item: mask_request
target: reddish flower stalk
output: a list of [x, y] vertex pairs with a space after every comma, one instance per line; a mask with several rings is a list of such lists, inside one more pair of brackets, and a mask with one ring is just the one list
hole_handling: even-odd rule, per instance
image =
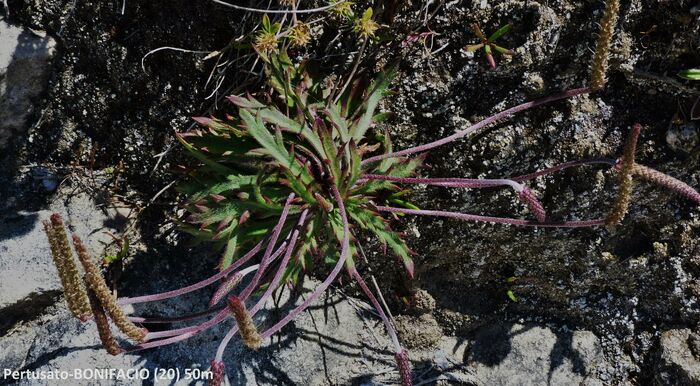
[[363, 279], [359, 274], [357, 270], [352, 270], [351, 274], [370, 301], [382, 320], [394, 346], [395, 352], [395, 357], [401, 376], [402, 386], [411, 386], [412, 384], [410, 360], [409, 362], [406, 351], [401, 345], [399, 341], [394, 327], [378, 301]]
[[276, 226], [273, 230], [273, 233], [261, 261], [260, 266], [255, 275], [251, 281], [242, 292], [239, 298], [245, 301], [255, 289], [263, 275], [263, 274], [271, 260], [271, 255], [275, 244], [281, 232], [284, 225], [292, 203], [295, 197], [295, 193], [290, 193], [283, 208], [281, 216]]
[[543, 176], [567, 169], [572, 167], [581, 166], [601, 164], [612, 166], [616, 165], [616, 160], [607, 158], [596, 158], [592, 159], [577, 161], [573, 161], [564, 163], [532, 173], [515, 177], [511, 177], [512, 180], [520, 182], [534, 179]]
[[457, 178], [412, 178], [396, 177], [372, 174], [365, 174], [357, 181], [370, 180], [379, 180], [392, 181], [400, 183], [407, 183], [433, 185], [437, 186], [467, 188], [483, 188], [505, 186], [511, 186], [517, 193], [519, 198], [528, 206], [530, 210], [540, 222], [545, 222], [546, 218], [546, 213], [543, 206], [529, 188], [513, 180], [507, 179], [479, 179]]
[[128, 319], [135, 323], [168, 324], [178, 322], [186, 321], [203, 317], [221, 311], [224, 307], [218, 307], [209, 309], [199, 312], [181, 316], [177, 317], [140, 317], [130, 316]]
[[122, 298], [118, 299], [118, 304], [123, 305], [144, 303], [168, 299], [192, 292], [196, 291], [220, 280], [234, 271], [244, 264], [260, 251], [266, 240], [264, 238], [244, 256], [237, 260], [224, 270], [208, 278], [189, 286], [174, 290], [161, 293], [128, 298]]
[[347, 258], [349, 250], [350, 235], [347, 215], [344, 202], [336, 186], [332, 184], [331, 189], [337, 204], [343, 226], [343, 237], [340, 255], [338, 261], [332, 271], [327, 277], [302, 304], [298, 306], [276, 324], [261, 334], [264, 339], [270, 337], [290, 322], [300, 313], [310, 306], [310, 304], [315, 301], [318, 296], [326, 290], [339, 274]]
[[584, 87], [565, 91], [557, 94], [521, 104], [493, 115], [465, 129], [459, 131], [447, 137], [425, 144], [403, 150], [370, 157], [362, 161], [362, 165], [366, 165], [383, 159], [404, 156], [411, 154], [423, 152], [449, 143], [476, 132], [485, 127], [517, 113], [545, 104], [583, 94], [591, 93], [593, 89], [589, 87]]
[[[271, 296], [275, 289], [279, 286], [279, 282], [284, 272], [290, 261], [299, 237], [299, 230], [304, 226], [306, 218], [308, 214], [308, 209], [305, 209], [301, 214], [297, 224], [290, 238], [290, 244], [274, 276], [265, 292], [250, 311], [251, 317], [255, 315], [262, 307], [267, 299]], [[216, 362], [222, 360], [224, 352], [228, 344], [238, 331], [238, 325], [232, 327], [222, 340], [217, 350], [215, 358]]]

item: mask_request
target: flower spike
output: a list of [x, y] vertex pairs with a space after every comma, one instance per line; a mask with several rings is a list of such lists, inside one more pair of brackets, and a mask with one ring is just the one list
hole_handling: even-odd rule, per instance
[[73, 244], [80, 260], [86, 273], [85, 280], [103, 307], [120, 330], [136, 342], [143, 342], [147, 332], [145, 329], [137, 327], [126, 315], [117, 304], [116, 300], [107, 286], [99, 270], [93, 261], [81, 239], [75, 233], [73, 236]]
[[50, 221], [44, 221], [43, 225], [49, 241], [52, 257], [55, 265], [58, 271], [60, 280], [64, 290], [66, 301], [70, 310], [75, 317], [82, 321], [89, 320], [91, 313], [90, 306], [84, 284], [81, 279], [70, 248], [66, 231], [61, 217], [57, 212], [50, 216]]

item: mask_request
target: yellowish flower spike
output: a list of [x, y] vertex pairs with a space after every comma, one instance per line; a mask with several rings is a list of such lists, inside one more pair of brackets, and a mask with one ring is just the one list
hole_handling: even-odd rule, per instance
[[107, 312], [114, 323], [121, 331], [132, 339], [137, 342], [142, 342], [145, 338], [146, 330], [138, 327], [130, 321], [124, 312], [117, 304], [116, 300], [107, 286], [99, 270], [93, 261], [81, 239], [75, 233], [73, 236], [73, 244], [85, 271], [85, 280], [98, 299], [103, 308]]
[[631, 133], [627, 140], [621, 160], [619, 162], [619, 172], [618, 193], [617, 198], [606, 220], [606, 225], [611, 226], [615, 226], [619, 225], [627, 214], [633, 188], [633, 182], [632, 178], [635, 161], [636, 144], [641, 130], [641, 124], [636, 124], [633, 128]]
[[90, 318], [91, 312], [84, 284], [81, 279], [70, 248], [66, 231], [61, 216], [55, 212], [51, 217], [50, 221], [44, 221], [43, 225], [49, 241], [52, 256], [59, 275], [69, 309], [75, 317], [82, 321], [86, 321]]
[[606, 4], [606, 8], [600, 22], [600, 28], [599, 37], [597, 41], [595, 55], [592, 63], [591, 80], [591, 87], [595, 90], [599, 90], [604, 87], [606, 80], [606, 74], [610, 51], [610, 47], [615, 27], [617, 22], [619, 9], [619, 0], [607, 0]]
[[311, 38], [311, 31], [309, 26], [305, 22], [298, 21], [289, 31], [288, 38], [290, 42], [293, 47], [302, 47], [306, 46], [309, 42]]
[[353, 26], [353, 31], [359, 35], [363, 39], [373, 38], [379, 26], [372, 18], [373, 12], [372, 8], [368, 8], [363, 14], [361, 18], [358, 18], [355, 22]]
[[275, 33], [271, 31], [261, 31], [257, 34], [254, 45], [257, 50], [263, 52], [271, 52], [277, 50], [278, 46], [278, 39]]
[[246, 346], [252, 349], [258, 349], [262, 344], [262, 339], [254, 323], [250, 314], [246, 308], [245, 304], [236, 296], [231, 296], [228, 301], [228, 305], [231, 312], [232, 312], [237, 324], [241, 336]]
[[334, 5], [329, 11], [332, 15], [346, 20], [351, 18], [355, 15], [352, 9], [353, 2], [340, 0], [340, 1], [330, 3]]
[[97, 297], [92, 290], [88, 290], [88, 297], [100, 339], [106, 351], [112, 355], [117, 355], [123, 352], [123, 351], [119, 344], [114, 337], [111, 332], [108, 318]]

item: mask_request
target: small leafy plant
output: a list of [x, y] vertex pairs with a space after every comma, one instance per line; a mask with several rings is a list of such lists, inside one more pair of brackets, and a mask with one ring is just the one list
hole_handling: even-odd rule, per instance
[[[248, 347], [255, 350], [307, 308], [335, 281], [344, 269], [366, 295], [380, 316], [391, 339], [402, 385], [412, 385], [410, 361], [388, 316], [356, 268], [360, 241], [369, 236], [375, 237], [402, 262], [409, 276], [413, 274], [412, 254], [402, 236], [389, 227], [389, 220], [396, 214], [436, 216], [464, 220], [541, 227], [585, 227], [620, 224], [627, 211], [635, 177], [673, 190], [700, 204], [700, 193], [688, 185], [662, 173], [636, 163], [634, 155], [641, 125], [634, 125], [621, 158], [573, 161], [523, 176], [499, 179], [429, 178], [416, 175], [427, 151], [473, 134], [491, 124], [528, 109], [597, 90], [593, 85], [563, 92], [510, 108], [440, 140], [395, 152], [388, 134], [375, 125], [386, 117], [377, 107], [395, 72], [390, 67], [369, 83], [359, 78], [346, 90], [328, 86], [311, 75], [306, 63], [294, 64], [283, 50], [257, 50], [265, 64], [271, 92], [228, 97], [237, 112], [224, 118], [195, 117], [201, 128], [177, 135], [181, 144], [199, 163], [186, 171], [191, 182], [179, 188], [188, 198], [180, 226], [199, 240], [213, 243], [221, 252], [218, 274], [176, 290], [135, 297], [114, 299], [80, 239], [74, 234], [73, 243], [86, 273], [84, 281], [80, 279], [60, 216], [55, 215], [45, 224], [52, 251], [72, 312], [83, 321], [93, 316], [105, 346], [111, 354], [143, 350], [183, 341], [231, 318], [236, 322], [221, 342], [212, 362], [213, 384], [220, 384], [225, 376], [223, 358], [226, 347], [238, 333]], [[618, 172], [618, 198], [607, 217], [588, 220], [550, 219], [543, 205], [526, 185], [529, 180], [572, 167], [603, 164]], [[511, 188], [531, 213], [532, 219], [497, 217], [419, 208], [405, 200], [405, 187], [415, 183], [454, 188]], [[277, 322], [260, 330], [253, 319], [268, 299], [284, 283], [300, 282], [305, 274], [325, 271], [324, 279], [303, 302]], [[159, 301], [182, 295], [217, 284], [207, 308], [193, 314], [162, 318], [146, 318], [124, 315], [119, 306]], [[189, 321], [202, 318], [207, 320], [186, 327], [153, 332], [142, 329], [140, 324]], [[123, 349], [110, 333], [109, 319], [137, 344]], [[603, 61], [593, 61], [597, 85], [604, 83], [604, 69], [597, 68]], [[608, 0], [607, 8], [617, 9], [617, 0]], [[614, 29], [614, 22], [603, 20], [601, 25]], [[267, 23], [263, 28], [270, 32], [279, 29]], [[247, 285], [238, 288], [247, 275]], [[518, 300], [509, 288], [509, 298]]]
[[510, 31], [513, 24], [509, 23], [501, 27], [495, 32], [487, 38], [477, 23], [473, 23], [471, 27], [474, 33], [482, 41], [479, 43], [465, 46], [464, 49], [468, 52], [474, 52], [483, 48], [487, 62], [492, 69], [496, 69], [497, 65], [493, 53], [494, 51], [507, 56], [513, 56], [514, 52], [495, 43], [498, 39]]

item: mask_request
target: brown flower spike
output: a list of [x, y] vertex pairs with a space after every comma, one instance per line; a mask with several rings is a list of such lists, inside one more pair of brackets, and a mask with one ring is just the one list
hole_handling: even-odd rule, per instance
[[633, 181], [632, 177], [635, 164], [635, 155], [637, 142], [641, 129], [641, 124], [635, 124], [627, 140], [623, 154], [618, 164], [619, 176], [619, 185], [617, 198], [606, 220], [606, 225], [611, 226], [615, 226], [619, 225], [627, 214], [633, 188]]
[[603, 88], [606, 82], [606, 72], [609, 58], [611, 42], [618, 17], [619, 5], [619, 0], [606, 0], [606, 8], [600, 22], [600, 30], [595, 53], [592, 64], [591, 81], [591, 87], [595, 90], [599, 90]]
[[250, 314], [246, 308], [245, 304], [236, 296], [231, 296], [228, 300], [228, 304], [229, 308], [233, 314], [239, 329], [242, 338], [247, 347], [254, 349], [258, 349], [262, 344], [262, 339], [254, 323]]
[[700, 204], [700, 193], [689, 185], [675, 178], [654, 169], [638, 164], [633, 164], [632, 173], [636, 176], [642, 179], [667, 188], [683, 196]]
[[50, 218], [50, 222], [44, 220], [43, 225], [49, 241], [52, 257], [59, 274], [60, 281], [64, 289], [65, 298], [69, 308], [75, 317], [82, 321], [86, 321], [90, 318], [91, 312], [84, 284], [80, 278], [80, 274], [73, 258], [73, 254], [70, 248], [66, 231], [61, 217], [58, 213], [54, 213]]
[[117, 355], [123, 352], [119, 344], [114, 337], [111, 332], [108, 318], [97, 297], [92, 290], [88, 289], [88, 297], [101, 342], [108, 353], [112, 355]]
[[146, 334], [146, 330], [138, 327], [133, 323], [129, 319], [117, 304], [116, 300], [107, 286], [99, 270], [93, 261], [81, 239], [75, 233], [73, 236], [73, 244], [86, 273], [85, 279], [91, 289], [95, 294], [102, 306], [107, 312], [117, 327], [124, 333], [136, 342], [142, 342]]

